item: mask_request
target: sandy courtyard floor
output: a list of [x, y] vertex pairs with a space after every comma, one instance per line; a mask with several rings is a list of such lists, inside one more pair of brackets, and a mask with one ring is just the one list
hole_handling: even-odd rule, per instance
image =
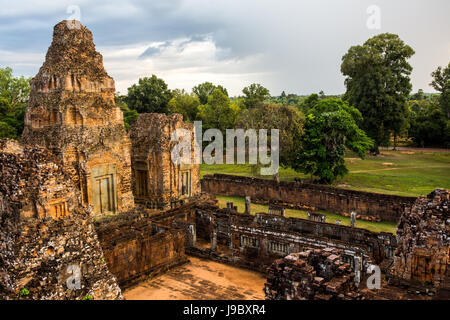
[[263, 288], [266, 279], [262, 274], [214, 262], [193, 257], [189, 257], [190, 263], [173, 269], [162, 275], [146, 281], [142, 282], [135, 286], [125, 290], [122, 295], [128, 300], [222, 300], [226, 299], [235, 300], [264, 300]]

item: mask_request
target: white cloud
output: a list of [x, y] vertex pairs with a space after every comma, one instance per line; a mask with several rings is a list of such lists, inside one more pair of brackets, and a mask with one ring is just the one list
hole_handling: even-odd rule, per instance
[[[61, 20], [70, 17], [66, 10], [69, 5], [78, 5], [81, 10], [81, 21], [94, 33], [94, 40], [104, 54], [106, 68], [116, 78], [117, 86], [122, 92], [140, 77], [154, 74], [165, 79], [171, 87], [182, 87], [188, 89], [199, 82], [209, 81], [227, 86], [231, 94], [239, 94], [243, 86], [257, 82], [269, 88], [274, 95], [282, 92], [307, 94], [323, 90], [328, 94], [344, 92], [344, 78], [340, 72], [341, 59], [350, 46], [360, 44], [380, 31], [395, 33], [415, 49], [416, 54], [410, 61], [413, 67], [412, 81], [414, 90], [422, 88], [426, 91], [432, 91], [429, 85], [430, 74], [439, 65], [448, 65], [448, 57], [450, 21], [447, 16], [450, 9], [450, 0], [437, 0], [425, 2], [421, 0], [378, 0], [376, 4], [381, 10], [381, 30], [367, 30], [367, 7], [375, 3], [371, 0], [327, 0], [309, 1], [287, 0], [248, 0], [244, 1], [214, 0], [131, 0], [112, 1], [102, 0], [39, 0], [0, 0], [0, 49], [11, 53], [8, 58], [0, 56], [0, 63], [27, 75], [36, 73], [42, 61], [36, 66], [32, 58], [39, 54], [44, 55], [51, 40], [51, 28]], [[147, 59], [138, 58], [150, 48]], [[29, 62], [23, 62], [23, 58], [31, 54]], [[16, 62], [14, 55], [19, 57]]]
[[206, 38], [202, 41], [192, 41], [188, 38], [181, 38], [173, 41], [163, 47], [159, 53], [148, 57], [141, 58], [142, 53], [150, 47], [162, 46], [160, 42], [138, 44], [134, 46], [112, 47], [99, 47], [98, 49], [104, 57], [104, 63], [108, 73], [116, 79], [116, 90], [126, 94], [128, 87], [137, 82], [138, 78], [148, 77], [154, 74], [164, 79], [171, 89], [182, 88], [190, 91], [193, 86], [205, 81], [211, 81], [226, 86], [232, 95], [238, 95], [244, 86], [248, 85], [249, 81], [257, 81], [270, 75], [270, 72], [256, 72], [252, 70], [252, 66], [261, 62], [264, 56], [260, 55], [249, 56], [242, 59], [219, 59], [222, 50], [215, 45], [211, 38]]

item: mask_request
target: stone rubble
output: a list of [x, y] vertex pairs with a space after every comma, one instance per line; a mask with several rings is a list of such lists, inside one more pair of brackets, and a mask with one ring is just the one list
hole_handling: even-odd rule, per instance
[[[89, 297], [95, 299], [122, 299], [121, 291], [114, 276], [108, 271], [92, 221], [89, 208], [81, 205], [80, 193], [64, 170], [62, 164], [57, 157], [47, 150], [39, 147], [23, 146], [13, 140], [1, 139], [0, 144], [0, 299], [81, 299]], [[74, 266], [81, 271], [80, 288], [69, 288], [67, 282], [74, 283]], [[53, 210], [54, 205], [61, 209], [61, 203], [64, 203], [65, 212]]]
[[411, 280], [424, 284], [431, 284], [437, 287], [443, 282], [450, 263], [449, 255], [450, 251], [450, 215], [449, 211], [450, 197], [450, 190], [445, 190], [437, 189], [426, 197], [420, 196], [411, 208], [407, 208], [399, 221], [397, 229], [397, 238], [398, 246], [394, 256], [394, 262], [390, 272], [393, 279], [397, 278], [409, 281]]
[[324, 249], [309, 250], [298, 253], [293, 253], [281, 259], [276, 260], [267, 270], [268, 279], [264, 289], [266, 300], [355, 300], [362, 299], [362, 295], [359, 293], [355, 283], [355, 275], [350, 266], [350, 265], [341, 261], [341, 252], [337, 249], [328, 248]]

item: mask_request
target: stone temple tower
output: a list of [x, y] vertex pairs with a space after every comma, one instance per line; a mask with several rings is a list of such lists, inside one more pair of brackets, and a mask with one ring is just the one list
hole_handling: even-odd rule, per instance
[[30, 98], [25, 118], [25, 127], [22, 137], [22, 142], [46, 147], [62, 159], [65, 168], [81, 191], [83, 205], [93, 205], [94, 214], [113, 214], [133, 208], [134, 202], [131, 185], [131, 144], [124, 127], [122, 110], [114, 103], [115, 83], [104, 69], [102, 55], [95, 50], [92, 33], [85, 27], [75, 21], [62, 21], [54, 27], [53, 40], [47, 52], [45, 62], [31, 82]]

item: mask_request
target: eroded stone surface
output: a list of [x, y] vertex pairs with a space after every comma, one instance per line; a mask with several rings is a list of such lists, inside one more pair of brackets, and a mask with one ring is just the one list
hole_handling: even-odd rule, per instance
[[67, 21], [63, 21], [55, 26], [52, 43], [48, 50], [45, 62], [31, 82], [30, 98], [25, 118], [25, 125], [22, 141], [27, 144], [44, 146], [60, 156], [73, 181], [80, 190], [83, 204], [92, 204], [94, 214], [115, 213], [131, 209], [134, 205], [131, 187], [131, 174], [130, 141], [125, 131], [122, 112], [114, 103], [115, 82], [104, 69], [101, 54], [96, 51], [91, 32], [81, 24], [79, 28], [70, 27]]
[[[120, 289], [113, 275], [108, 271], [98, 239], [91, 220], [89, 209], [81, 205], [80, 193], [68, 175], [64, 172], [62, 163], [50, 151], [39, 147], [23, 146], [15, 141], [2, 139], [0, 145], [0, 299], [80, 299], [89, 296], [95, 299], [118, 299], [122, 298]], [[79, 269], [79, 287], [75, 277]], [[68, 281], [75, 286], [69, 288]]]
[[[200, 165], [194, 163], [194, 128], [192, 124], [183, 121], [182, 115], [178, 114], [169, 115], [153, 113], [140, 114], [137, 120], [130, 129], [130, 136], [132, 143], [133, 187], [136, 201], [142, 203], [151, 208], [166, 209], [175, 207], [196, 196], [200, 193]], [[174, 164], [171, 152], [179, 142], [171, 140], [175, 130], [185, 130], [190, 140], [186, 142], [190, 149], [190, 164]]]
[[282, 259], [277, 259], [267, 271], [268, 278], [264, 290], [266, 299], [273, 300], [349, 300], [361, 299], [362, 297], [354, 281], [355, 276], [350, 265], [341, 261], [340, 257], [341, 251], [331, 248], [311, 250], [291, 254]]
[[398, 247], [394, 256], [394, 264], [391, 270], [391, 274], [396, 277], [406, 280], [413, 280], [422, 283], [427, 283], [439, 286], [443, 281], [450, 262], [449, 258], [450, 246], [450, 216], [448, 207], [450, 202], [450, 191], [437, 189], [426, 197], [419, 197], [414, 204], [411, 209], [407, 209], [402, 216], [397, 229], [397, 237]]

